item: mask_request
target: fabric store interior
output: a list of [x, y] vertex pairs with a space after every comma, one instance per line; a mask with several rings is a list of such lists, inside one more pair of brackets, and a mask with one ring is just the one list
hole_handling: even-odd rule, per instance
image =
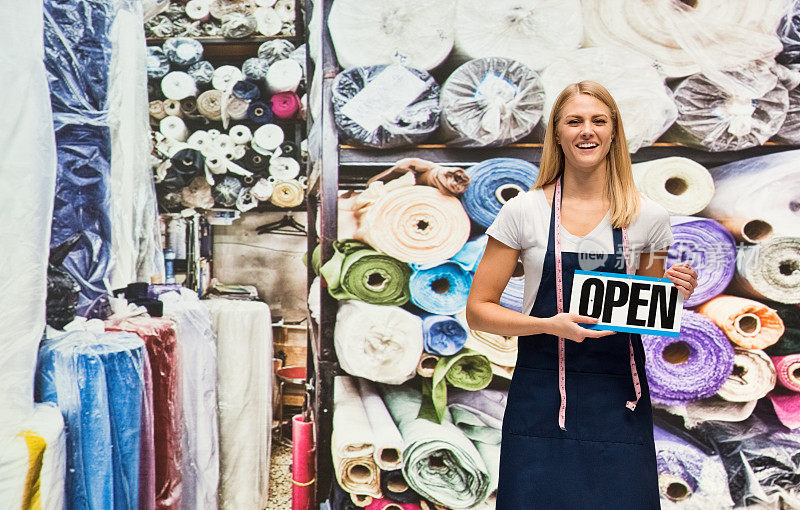
[[[3, 203], [0, 327], [0, 509], [442, 510], [495, 508], [503, 418], [519, 339], [469, 329], [465, 316], [466, 298], [488, 240], [485, 231], [509, 199], [532, 188], [538, 174], [544, 132], [554, 99], [566, 85], [588, 79], [605, 85], [619, 104], [638, 191], [668, 210], [674, 239], [666, 263], [690, 262], [699, 274], [697, 290], [685, 304], [679, 337], [644, 336], [662, 509], [800, 509], [800, 0], [181, 0], [47, 0], [19, 2], [0, 19], [3, 121], [0, 133], [0, 199]], [[499, 303], [523, 312], [524, 272], [520, 263]]]

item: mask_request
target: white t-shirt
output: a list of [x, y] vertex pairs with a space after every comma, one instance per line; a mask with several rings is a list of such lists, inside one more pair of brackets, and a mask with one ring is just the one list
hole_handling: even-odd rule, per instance
[[[534, 189], [518, 195], [507, 202], [487, 231], [488, 235], [511, 248], [520, 250], [520, 258], [523, 264], [525, 277], [523, 304], [523, 313], [529, 314], [535, 301], [541, 279], [543, 263], [548, 242], [551, 207], [542, 189]], [[644, 252], [664, 251], [674, 242], [668, 213], [663, 207], [648, 197], [641, 195], [642, 201], [639, 216], [627, 229], [634, 267], [638, 267], [639, 255]], [[561, 226], [561, 251], [565, 252], [610, 254], [614, 252], [613, 241], [613, 231], [607, 215], [590, 233], [583, 237], [573, 235]], [[585, 267], [581, 258], [581, 266], [588, 270], [595, 259], [587, 257]]]

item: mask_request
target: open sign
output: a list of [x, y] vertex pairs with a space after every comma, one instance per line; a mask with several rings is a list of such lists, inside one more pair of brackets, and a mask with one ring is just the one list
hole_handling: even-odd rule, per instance
[[679, 336], [683, 299], [679, 291], [669, 279], [623, 274], [575, 270], [569, 312], [596, 318], [600, 321], [588, 328], [675, 337]]

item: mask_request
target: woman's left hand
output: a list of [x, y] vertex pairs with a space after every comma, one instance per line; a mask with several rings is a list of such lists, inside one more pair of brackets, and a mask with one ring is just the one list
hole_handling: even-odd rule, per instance
[[697, 285], [697, 272], [687, 263], [680, 263], [672, 266], [665, 272], [664, 276], [673, 282], [682, 294], [684, 300], [687, 300], [692, 294]]

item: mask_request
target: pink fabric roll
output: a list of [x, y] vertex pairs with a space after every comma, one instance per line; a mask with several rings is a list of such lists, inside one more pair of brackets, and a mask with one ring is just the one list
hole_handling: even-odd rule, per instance
[[421, 508], [417, 503], [397, 503], [387, 499], [374, 499], [368, 506], [367, 504], [366, 510], [420, 510]]
[[143, 356], [144, 395], [142, 399], [140, 453], [139, 484], [139, 510], [150, 510], [156, 507], [155, 496], [155, 460], [154, 437], [154, 421], [152, 375], [149, 356]]
[[800, 394], [791, 392], [783, 388], [778, 388], [769, 394], [769, 398], [773, 405], [777, 416], [783, 425], [791, 429], [796, 429], [800, 428]]
[[315, 446], [313, 437], [314, 431], [314, 423], [303, 421], [303, 415], [295, 415], [292, 420], [292, 464], [293, 468], [292, 493], [292, 510], [309, 510], [313, 507], [315, 486]]
[[800, 392], [800, 354], [793, 354], [787, 356], [775, 357], [771, 358], [775, 366], [778, 380], [778, 382], [785, 388], [794, 392]]
[[281, 119], [291, 119], [296, 116], [301, 107], [301, 102], [298, 96], [293, 92], [281, 92], [272, 96], [270, 100], [272, 106], [271, 108], [275, 117]]

